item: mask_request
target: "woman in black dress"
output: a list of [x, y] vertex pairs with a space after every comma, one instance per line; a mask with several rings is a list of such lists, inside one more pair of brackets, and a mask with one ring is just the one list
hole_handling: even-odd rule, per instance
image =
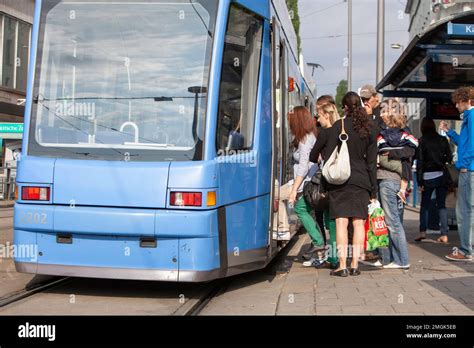
[[[339, 260], [339, 268], [330, 275], [346, 277], [350, 274], [354, 276], [360, 275], [358, 264], [361, 253], [364, 249], [365, 235], [365, 222], [368, 216], [368, 206], [371, 200], [376, 199], [377, 195], [377, 158], [378, 150], [376, 140], [376, 130], [371, 120], [363, 106], [360, 97], [354, 92], [349, 92], [344, 97], [342, 103], [345, 115], [344, 126], [349, 139], [347, 143], [350, 157], [351, 175], [348, 181], [342, 185], [327, 185], [329, 196], [330, 215], [331, 219], [336, 219], [336, 235]], [[342, 121], [337, 121], [332, 128], [320, 134], [310, 156], [310, 161], [317, 162], [320, 154], [324, 160], [328, 160], [332, 153], [340, 143], [339, 137], [342, 129]], [[354, 230], [352, 257], [352, 263], [350, 272], [347, 268], [348, 242], [348, 226], [351, 218]]]

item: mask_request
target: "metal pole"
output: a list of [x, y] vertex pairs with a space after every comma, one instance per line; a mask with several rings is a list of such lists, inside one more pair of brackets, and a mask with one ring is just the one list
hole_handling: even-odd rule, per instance
[[6, 185], [5, 189], [4, 200], [10, 200], [11, 198], [11, 168], [7, 168], [6, 171]]
[[384, 69], [385, 60], [384, 62], [385, 50], [385, 0], [378, 0], [378, 5], [377, 28], [377, 69], [376, 76], [377, 84], [382, 80], [385, 74]]
[[353, 25], [352, 20], [353, 15], [352, 6], [352, 0], [347, 0], [348, 4], [348, 63], [347, 61], [348, 67], [348, 91], [352, 91], [352, 75], [353, 53], [353, 47], [352, 43], [353, 39], [352, 34], [352, 29]]

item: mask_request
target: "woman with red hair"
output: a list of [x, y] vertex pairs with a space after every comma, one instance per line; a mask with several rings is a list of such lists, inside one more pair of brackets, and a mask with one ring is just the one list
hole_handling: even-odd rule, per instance
[[[319, 254], [317, 259], [312, 260], [313, 263], [322, 262], [325, 248], [323, 236], [317, 226], [315, 221], [311, 215], [312, 207], [307, 204], [302, 194], [305, 183], [311, 179], [313, 175], [317, 172], [318, 166], [309, 159], [311, 151], [317, 141], [315, 135], [316, 129], [310, 111], [304, 107], [295, 107], [288, 115], [288, 119], [290, 130], [294, 137], [292, 144], [295, 150], [293, 157], [295, 162], [294, 169], [294, 179], [280, 188], [279, 214], [286, 214], [286, 209], [284, 201], [288, 201], [290, 206], [294, 206], [296, 214], [309, 234], [315, 247]], [[279, 221], [285, 221], [284, 216]]]

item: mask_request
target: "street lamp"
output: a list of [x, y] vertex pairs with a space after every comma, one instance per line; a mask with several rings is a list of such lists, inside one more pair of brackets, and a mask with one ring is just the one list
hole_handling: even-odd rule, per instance
[[397, 43], [393, 43], [392, 45], [391, 43], [391, 48], [394, 49], [398, 49], [396, 50], [401, 49], [403, 52], [405, 48], [404, 45]]
[[312, 67], [312, 76], [314, 76], [315, 71], [317, 68], [321, 68], [324, 72], [325, 70], [325, 68], [321, 65], [317, 63], [307, 63], [307, 67], [308, 65], [311, 69]]

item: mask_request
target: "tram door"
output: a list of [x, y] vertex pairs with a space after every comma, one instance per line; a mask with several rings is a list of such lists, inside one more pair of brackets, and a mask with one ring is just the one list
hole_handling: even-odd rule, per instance
[[286, 129], [286, 116], [288, 112], [288, 99], [287, 86], [288, 88], [287, 52], [286, 43], [282, 40], [281, 29], [278, 20], [274, 17], [272, 21], [272, 66], [273, 88], [273, 113], [272, 117], [273, 123], [273, 134], [272, 138], [273, 148], [273, 154], [272, 158], [273, 168], [273, 177], [272, 204], [270, 224], [270, 239], [272, 247], [276, 247], [277, 243], [274, 237], [280, 232], [285, 232], [289, 227], [288, 218], [286, 214], [278, 214], [281, 192], [280, 188], [286, 183], [287, 162], [286, 164], [287, 152], [284, 145], [287, 141], [284, 130]]

